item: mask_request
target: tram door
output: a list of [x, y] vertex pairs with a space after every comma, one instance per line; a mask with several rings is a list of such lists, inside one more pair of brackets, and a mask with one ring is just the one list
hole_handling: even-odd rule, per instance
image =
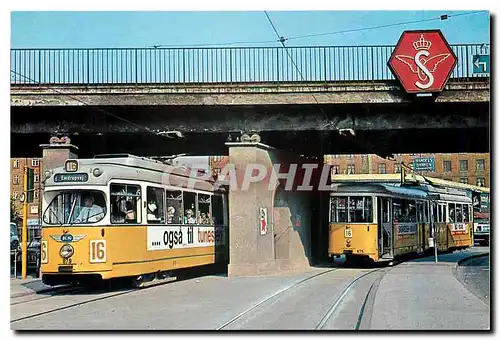
[[390, 198], [378, 198], [378, 222], [379, 254], [379, 258], [393, 258], [393, 234], [392, 211], [392, 202]]

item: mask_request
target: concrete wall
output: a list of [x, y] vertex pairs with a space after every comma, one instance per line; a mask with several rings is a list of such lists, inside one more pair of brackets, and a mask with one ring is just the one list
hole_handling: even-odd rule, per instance
[[[228, 272], [230, 276], [254, 275], [307, 267], [312, 263], [311, 238], [311, 229], [318, 227], [313, 225], [312, 200], [315, 195], [314, 191], [297, 191], [298, 186], [302, 184], [305, 172], [298, 170], [291, 190], [285, 190], [285, 180], [280, 180], [277, 187], [270, 189], [269, 184], [271, 180], [270, 169], [276, 164], [282, 164], [281, 172], [287, 172], [289, 164], [298, 163], [298, 169], [306, 160], [279, 151], [262, 144], [252, 143], [227, 143], [229, 147], [229, 163], [235, 166], [236, 174], [237, 190], [230, 190], [229, 195], [230, 241], [230, 261]], [[259, 164], [265, 166], [268, 170], [266, 177], [259, 181], [251, 184], [248, 190], [241, 190], [246, 170], [249, 164]], [[269, 228], [267, 234], [261, 236], [260, 227], [259, 208], [267, 208]], [[310, 181], [314, 184], [317, 180], [316, 173]]]
[[[70, 105], [82, 106], [82, 100], [89, 105], [160, 105], [164, 106], [173, 105], [237, 105], [316, 104], [316, 101], [322, 104], [349, 103], [394, 103], [411, 102], [411, 97], [406, 95], [392, 80], [383, 82], [361, 82], [272, 84], [268, 83], [254, 84], [184, 84], [178, 85], [166, 84], [144, 85], [66, 86], [37, 87], [29, 86], [13, 86], [11, 90], [11, 106], [47, 106]], [[489, 101], [489, 82], [484, 79], [475, 79], [467, 81], [452, 80], [445, 86], [445, 90], [437, 97], [437, 102], [474, 102]]]
[[43, 158], [44, 170], [50, 170], [59, 167], [64, 166], [66, 159], [73, 159], [77, 158], [77, 155], [71, 151], [70, 146], [48, 146], [43, 148]]

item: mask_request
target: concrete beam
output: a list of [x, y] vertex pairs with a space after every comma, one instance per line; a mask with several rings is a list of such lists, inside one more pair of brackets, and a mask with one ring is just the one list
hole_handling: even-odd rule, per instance
[[152, 120], [127, 117], [127, 120], [137, 123], [137, 126], [124, 121], [109, 122], [103, 119], [94, 121], [82, 121], [70, 116], [65, 119], [21, 122], [11, 121], [11, 132], [27, 134], [32, 133], [42, 133], [48, 131], [88, 133], [119, 133], [144, 132], [146, 128], [155, 131], [166, 131], [175, 130], [186, 133], [253, 131], [301, 131], [316, 130], [327, 131], [339, 129], [352, 129], [356, 131], [414, 129], [417, 125], [420, 129], [479, 128], [487, 128], [489, 123], [487, 114], [461, 115], [456, 112], [448, 112], [437, 115], [430, 113], [408, 113], [392, 114], [357, 115], [353, 113], [343, 115], [329, 114], [328, 119], [319, 112], [315, 115], [274, 113], [269, 115], [258, 114], [252, 115], [222, 115], [217, 119], [200, 116], [194, 118], [189, 116], [158, 119]]
[[[59, 106], [106, 105], [121, 106], [144, 105], [167, 106], [192, 105], [255, 105], [340, 104], [407, 103], [412, 101], [411, 97], [405, 94], [395, 82], [360, 82], [356, 83], [288, 84], [194, 84], [166, 85], [162, 84], [146, 85], [55, 86], [12, 86], [11, 91], [11, 106]], [[489, 82], [472, 80], [474, 81], [450, 81], [443, 92], [437, 97], [436, 102], [489, 102], [490, 90]]]

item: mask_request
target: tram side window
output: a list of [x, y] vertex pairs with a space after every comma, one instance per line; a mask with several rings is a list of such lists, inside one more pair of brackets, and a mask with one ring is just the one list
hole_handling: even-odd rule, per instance
[[383, 199], [380, 201], [382, 205], [382, 222], [385, 223], [389, 223], [390, 221], [390, 201], [385, 199]]
[[465, 204], [462, 207], [463, 222], [468, 223], [466, 222], [470, 222], [469, 213], [469, 205]]
[[349, 202], [350, 200], [349, 209], [349, 222], [362, 223], [373, 222], [372, 215], [372, 197], [350, 197]]
[[455, 204], [453, 203], [449, 203], [448, 206], [449, 222], [454, 223], [456, 222], [456, 217]]
[[425, 214], [426, 203], [424, 202], [417, 201], [416, 205], [417, 207], [417, 222], [422, 223], [422, 222], [426, 222], [426, 212]]
[[331, 197], [330, 202], [331, 219], [330, 217], [331, 222], [348, 222], [347, 211], [347, 204], [346, 206], [347, 197]]
[[198, 224], [202, 224], [211, 225], [213, 224], [213, 220], [212, 220], [210, 211], [211, 197], [210, 195], [202, 194], [198, 194], [198, 217], [197, 215]]
[[166, 190], [167, 210], [167, 224], [182, 224], [182, 218], [183, 214], [182, 205], [182, 191], [174, 191]]
[[400, 199], [393, 199], [393, 209], [394, 221], [401, 223], [416, 222], [417, 216], [416, 206], [416, 202], [412, 200]]
[[165, 197], [164, 199], [165, 192], [164, 194], [164, 189], [160, 188], [153, 187], [147, 186], [147, 222], [150, 223], [163, 224], [165, 221], [165, 212], [164, 208], [165, 204], [164, 205]]
[[396, 222], [403, 222], [399, 220], [402, 215], [402, 201], [403, 200], [394, 198], [392, 201], [393, 201], [393, 221]]
[[463, 222], [462, 205], [463, 204], [456, 204], [455, 209], [455, 222], [461, 223]]
[[214, 195], [210, 198], [212, 198], [212, 218], [213, 224], [218, 225], [223, 225], [224, 223], [223, 210], [223, 197], [219, 195]]
[[115, 224], [118, 223], [141, 223], [141, 193], [140, 186], [136, 185], [120, 184], [111, 184], [110, 188], [111, 196], [111, 222]]
[[196, 207], [196, 193], [190, 192], [185, 191], [184, 193], [183, 191], [183, 202], [184, 214], [183, 221], [184, 219], [184, 224], [197, 224], [196, 218], [197, 214]]
[[446, 204], [439, 204], [439, 213], [438, 222], [445, 222], [446, 220]]
[[439, 222], [439, 218], [438, 213], [439, 206], [435, 204], [431, 204], [432, 214], [432, 221], [435, 222]]

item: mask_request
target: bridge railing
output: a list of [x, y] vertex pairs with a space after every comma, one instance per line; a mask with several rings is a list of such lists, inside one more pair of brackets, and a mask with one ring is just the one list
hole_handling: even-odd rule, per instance
[[[395, 46], [318, 46], [314, 47], [271, 47], [201, 48], [145, 48], [133, 49], [129, 48], [109, 49], [11, 49], [11, 85], [39, 84], [83, 85], [106, 84], [162, 84], [219, 83], [306, 82], [379, 81], [395, 79], [386, 64]], [[489, 44], [462, 44], [451, 46], [457, 57], [458, 61], [451, 78], [460, 78], [489, 77], [489, 74], [478, 74], [473, 72], [473, 55], [489, 55], [490, 48]]]

